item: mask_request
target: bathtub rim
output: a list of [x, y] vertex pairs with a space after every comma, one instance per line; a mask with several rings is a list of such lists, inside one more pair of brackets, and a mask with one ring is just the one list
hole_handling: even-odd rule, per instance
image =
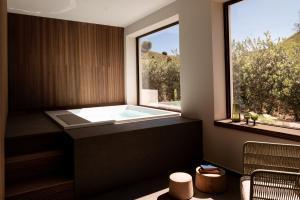
[[[169, 111], [156, 108], [151, 108], [144, 106], [137, 105], [123, 104], [124, 105], [104, 106], [92, 107], [76, 109], [61, 110], [49, 111], [45, 111], [45, 114], [48, 116], [57, 123], [65, 130], [78, 128], [82, 128], [96, 126], [112, 124], [120, 124], [136, 122], [145, 121], [150, 120], [167, 118], [172, 117], [177, 117], [181, 116], [181, 112]], [[78, 110], [83, 109], [104, 108], [117, 107], [122, 107], [131, 108], [131, 110], [138, 110], [135, 108], [140, 108], [144, 110], [160, 112], [164, 114], [159, 114], [151, 116], [145, 116], [122, 120], [115, 120], [113, 119], [105, 120], [97, 122], [87, 122], [78, 124], [74, 124], [72, 125], [68, 124], [56, 116], [67, 114], [73, 114], [81, 118], [83, 118], [70, 111]]]

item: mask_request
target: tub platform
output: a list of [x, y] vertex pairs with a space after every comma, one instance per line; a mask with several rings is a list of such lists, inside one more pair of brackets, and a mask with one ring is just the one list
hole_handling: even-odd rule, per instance
[[5, 173], [6, 191], [5, 193], [6, 199], [45, 199], [45, 192], [48, 199], [61, 199], [61, 195], [66, 199], [73, 199], [75, 193], [74, 189], [73, 156], [73, 150], [72, 139], [48, 117], [42, 112], [11, 112], [8, 116], [5, 140]]
[[[40, 154], [42, 152], [47, 152], [46, 156], [51, 155], [59, 150], [64, 154], [55, 155], [55, 166], [62, 167], [59, 171], [64, 171], [66, 178], [69, 182], [62, 184], [61, 190], [65, 191], [66, 195], [73, 196], [73, 191], [78, 199], [85, 199], [87, 197], [96, 195], [106, 191], [162, 174], [195, 167], [202, 161], [202, 122], [198, 120], [187, 119], [182, 117], [173, 117], [126, 123], [122, 124], [110, 124], [74, 129], [65, 130], [54, 122], [42, 112], [19, 112], [9, 114], [6, 138], [6, 158], [12, 158], [16, 156]], [[31, 169], [34, 169], [34, 165], [39, 163], [34, 161]], [[57, 176], [55, 173], [47, 175]], [[67, 165], [63, 162], [67, 160]], [[22, 171], [18, 174], [22, 175]], [[72, 189], [74, 184], [74, 192]]]
[[184, 169], [188, 167], [196, 167], [202, 160], [202, 122], [199, 120], [186, 119], [181, 117], [172, 117], [167, 118], [120, 124], [112, 124], [99, 126], [65, 130], [74, 142], [75, 188], [76, 194], [79, 199], [97, 194], [118, 187], [132, 183], [164, 173], [172, 172]]

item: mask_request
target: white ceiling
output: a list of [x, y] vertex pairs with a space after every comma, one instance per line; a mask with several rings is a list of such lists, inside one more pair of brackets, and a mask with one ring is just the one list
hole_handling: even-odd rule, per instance
[[176, 0], [7, 0], [8, 4], [8, 12], [32, 15], [46, 17], [92, 23], [116, 26], [125, 27], [167, 5], [175, 1]]

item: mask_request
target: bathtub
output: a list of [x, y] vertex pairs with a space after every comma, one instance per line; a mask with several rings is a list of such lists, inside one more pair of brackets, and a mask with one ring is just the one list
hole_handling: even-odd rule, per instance
[[120, 105], [116, 106], [96, 107], [89, 108], [73, 109], [69, 110], [49, 111], [44, 112], [65, 129], [79, 128], [99, 125], [110, 124], [127, 123], [131, 122], [140, 121], [170, 117], [180, 116], [181, 114], [177, 112], [168, 111], [151, 108], [139, 106], [129, 105]]

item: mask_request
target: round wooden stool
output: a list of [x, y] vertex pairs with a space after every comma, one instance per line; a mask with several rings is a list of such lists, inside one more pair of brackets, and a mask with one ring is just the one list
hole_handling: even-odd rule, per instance
[[222, 169], [218, 169], [220, 170], [220, 174], [213, 174], [205, 173], [203, 174], [199, 173], [200, 166], [196, 168], [195, 184], [196, 188], [200, 191], [202, 192], [215, 194], [224, 192], [226, 188], [226, 182], [225, 171]]
[[189, 199], [193, 197], [193, 183], [192, 176], [186, 173], [181, 172], [177, 172], [172, 174], [169, 176], [169, 194], [176, 199], [185, 200]]

